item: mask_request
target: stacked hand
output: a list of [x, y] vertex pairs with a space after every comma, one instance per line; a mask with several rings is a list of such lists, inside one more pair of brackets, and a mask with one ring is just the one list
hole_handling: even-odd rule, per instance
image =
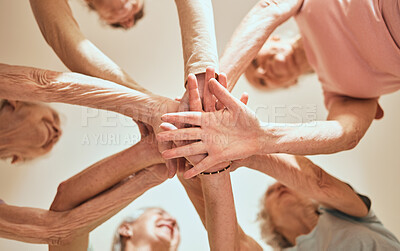
[[[174, 112], [178, 111], [179, 103], [171, 99], [162, 97], [158, 97], [159, 101], [155, 103], [156, 108], [151, 110], [155, 111], [151, 124], [152, 125], [147, 125], [143, 126], [143, 124], [138, 124], [139, 128], [142, 138], [146, 137], [147, 138], [154, 136], [153, 132], [156, 134], [162, 131], [160, 127], [161, 123], [162, 123], [161, 118], [162, 115], [169, 112]], [[166, 166], [168, 170], [168, 177], [171, 178], [175, 175], [177, 168], [175, 161], [170, 159], [166, 161]], [[158, 149], [160, 153], [168, 149], [172, 149], [172, 142], [164, 142], [158, 141]]]
[[[196, 142], [169, 150], [163, 152], [164, 159], [171, 159], [181, 157], [188, 157], [196, 155], [203, 154], [203, 158], [200, 162], [192, 163], [194, 167], [186, 172], [184, 178], [191, 178], [204, 171], [210, 172], [222, 169], [228, 165], [231, 160], [244, 158], [254, 154], [258, 149], [258, 138], [262, 132], [258, 121], [253, 112], [246, 107], [243, 103], [247, 103], [247, 94], [242, 95], [241, 102], [232, 96], [226, 89], [227, 80], [225, 74], [220, 74], [219, 78], [220, 83], [214, 79], [210, 79], [207, 83], [204, 89], [203, 105], [198, 90], [196, 78], [192, 75], [188, 79], [189, 103], [191, 112], [170, 113], [162, 116], [162, 121], [169, 122], [161, 125], [165, 132], [159, 133], [157, 137], [158, 141], [174, 141], [176, 142], [190, 140]], [[168, 123], [183, 124], [189, 124], [193, 126], [202, 126], [198, 127], [176, 129], [178, 127]], [[210, 75], [210, 69], [207, 69], [206, 77]], [[205, 112], [201, 110], [204, 104]], [[209, 155], [204, 158], [205, 153]]]

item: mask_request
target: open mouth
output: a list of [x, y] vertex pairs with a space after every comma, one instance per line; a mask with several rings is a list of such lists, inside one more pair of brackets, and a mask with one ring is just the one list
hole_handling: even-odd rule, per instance
[[163, 232], [168, 233], [168, 234], [171, 238], [172, 239], [174, 232], [174, 227], [172, 225], [168, 224], [161, 223], [163, 224], [158, 224], [157, 227], [161, 229], [162, 229]]

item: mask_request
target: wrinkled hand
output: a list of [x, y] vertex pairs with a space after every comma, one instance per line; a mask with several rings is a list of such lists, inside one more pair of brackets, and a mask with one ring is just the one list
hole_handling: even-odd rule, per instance
[[[171, 112], [176, 112], [178, 111], [179, 103], [175, 101], [168, 98], [160, 97], [159, 96], [160, 101], [156, 103], [156, 105], [154, 117], [151, 125], [155, 134], [157, 134], [163, 130], [160, 128], [161, 122], [162, 124], [161, 116], [166, 113]], [[175, 175], [177, 169], [176, 162], [176, 161], [169, 159], [167, 160], [166, 161], [166, 166], [168, 170], [168, 177], [171, 178]], [[172, 149], [172, 142], [164, 142], [158, 141], [158, 148], [160, 152], [161, 153], [168, 149]]]
[[[188, 77], [185, 94], [182, 99], [179, 110], [180, 112], [187, 111], [203, 111], [203, 105], [205, 110], [209, 111], [211, 110], [215, 110], [216, 105], [217, 105], [215, 97], [210, 93], [208, 86], [208, 81], [214, 77], [215, 77], [215, 71], [212, 67], [208, 67], [205, 74], [200, 74], [195, 77], [192, 73]], [[193, 165], [197, 164], [207, 156], [206, 154], [200, 154], [193, 156], [185, 156], [188, 161]], [[170, 124], [165, 124], [160, 127], [165, 130], [175, 130], [178, 128], [183, 128], [188, 126], [181, 123], [177, 123], [176, 127]], [[174, 143], [178, 146], [186, 145], [193, 142], [189, 141], [177, 141]], [[222, 163], [214, 167], [218, 170], [223, 168], [230, 163]], [[178, 162], [183, 164], [185, 162]]]
[[[211, 112], [185, 112], [181, 113], [167, 114], [162, 117], [163, 121], [171, 123], [185, 123], [201, 127], [178, 129], [180, 130], [171, 130], [157, 134], [158, 141], [183, 140], [202, 140], [191, 144], [176, 148], [163, 152], [163, 157], [167, 159], [200, 154], [208, 153], [207, 157], [184, 174], [184, 178], [190, 178], [218, 164], [232, 160], [244, 158], [251, 155], [257, 151], [258, 147], [258, 138], [262, 131], [259, 122], [254, 113], [238, 100], [231, 95], [227, 90], [214, 79], [209, 81], [209, 88], [212, 93], [226, 108], [222, 110]], [[243, 98], [247, 101], [247, 95]]]

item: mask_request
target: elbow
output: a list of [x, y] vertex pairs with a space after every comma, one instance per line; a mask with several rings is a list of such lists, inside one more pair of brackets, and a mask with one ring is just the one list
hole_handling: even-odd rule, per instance
[[57, 216], [55, 217], [51, 217], [53, 222], [48, 225], [46, 232], [46, 241], [45, 241], [48, 245], [59, 246], [64, 246], [69, 244], [75, 240], [79, 235], [78, 231], [71, 227], [69, 223], [67, 222], [68, 218], [66, 213], [57, 213], [53, 212], [53, 216]]
[[30, 77], [38, 87], [45, 88], [50, 86], [55, 82], [58, 75], [58, 73], [53, 71], [40, 69], [34, 68], [30, 73]]
[[363, 135], [360, 131], [360, 129], [356, 127], [349, 131], [351, 132], [345, 133], [344, 140], [344, 150], [351, 150], [355, 148], [359, 143], [360, 142]]
[[53, 202], [50, 208], [51, 211], [60, 212], [69, 210], [68, 206], [64, 204], [65, 198], [65, 191], [67, 190], [66, 186], [66, 182], [65, 181], [61, 183], [60, 183], [57, 189], [57, 193]]

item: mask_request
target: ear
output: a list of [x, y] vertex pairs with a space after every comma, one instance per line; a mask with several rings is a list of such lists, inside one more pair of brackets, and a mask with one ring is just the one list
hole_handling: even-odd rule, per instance
[[122, 224], [121, 225], [118, 229], [118, 233], [122, 236], [128, 238], [132, 237], [133, 235], [133, 228], [131, 224], [126, 222]]
[[11, 164], [14, 164], [22, 161], [22, 158], [16, 155], [13, 155], [12, 159]]

